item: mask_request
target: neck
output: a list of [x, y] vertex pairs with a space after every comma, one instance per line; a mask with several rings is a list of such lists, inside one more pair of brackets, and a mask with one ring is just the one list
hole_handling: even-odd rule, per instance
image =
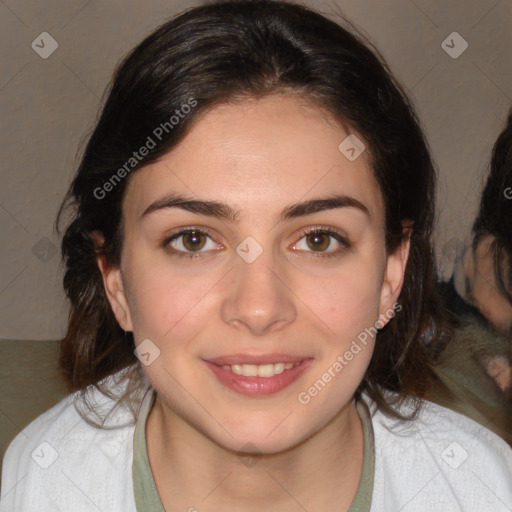
[[296, 510], [301, 507], [306, 510], [329, 509], [334, 501], [341, 510], [348, 510], [355, 495], [361, 476], [363, 460], [363, 435], [361, 422], [353, 401], [349, 403], [319, 431], [296, 446], [279, 453], [242, 456], [224, 448], [197, 430], [173, 411], [158, 396], [150, 413], [147, 422], [148, 455], [158, 491], [166, 509], [178, 510], [177, 504], [181, 504], [186, 511], [193, 505], [203, 510]]

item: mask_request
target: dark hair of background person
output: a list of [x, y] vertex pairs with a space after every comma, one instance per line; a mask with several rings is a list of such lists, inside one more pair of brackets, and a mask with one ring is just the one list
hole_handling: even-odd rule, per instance
[[[385, 201], [386, 247], [390, 255], [405, 238], [402, 221], [413, 227], [404, 284], [399, 300], [402, 308], [379, 333], [371, 363], [356, 393], [357, 400], [364, 390], [387, 416], [412, 419], [417, 413], [431, 377], [431, 359], [441, 350], [440, 329], [431, 329], [443, 315], [435, 286], [436, 280], [432, 235], [434, 222], [436, 173], [426, 141], [412, 105], [377, 50], [344, 19], [343, 26], [302, 5], [272, 0], [230, 0], [213, 2], [189, 9], [162, 25], [139, 44], [117, 65], [101, 114], [87, 144], [75, 176], [57, 217], [58, 232], [64, 210], [72, 209], [71, 219], [64, 233], [61, 250], [65, 265], [64, 288], [71, 304], [67, 331], [60, 345], [59, 365], [67, 380], [70, 393], [92, 385], [109, 397], [102, 380], [125, 368], [129, 384], [118, 403], [130, 398], [141, 379], [140, 364], [134, 353], [133, 333], [124, 334], [107, 300], [96, 258], [103, 254], [110, 268], [119, 266], [123, 240], [122, 199], [129, 176], [100, 200], [92, 192], [103, 185], [146, 141], [156, 127], [192, 98], [198, 102], [131, 173], [160, 158], [178, 144], [204, 112], [219, 105], [280, 93], [296, 94], [360, 136], [366, 145], [373, 171]], [[412, 414], [404, 417], [394, 408], [410, 396], [415, 406]], [[91, 232], [100, 230], [105, 239], [103, 246], [96, 246]], [[428, 345], [419, 340], [427, 327], [431, 330]]]
[[[512, 110], [510, 108], [506, 126], [497, 139], [493, 147], [489, 173], [484, 190], [482, 194], [478, 214], [473, 225], [473, 250], [475, 250], [481, 238], [488, 234], [496, 237], [490, 246], [493, 255], [495, 279], [499, 290], [512, 304]], [[503, 266], [503, 261], [509, 263]]]

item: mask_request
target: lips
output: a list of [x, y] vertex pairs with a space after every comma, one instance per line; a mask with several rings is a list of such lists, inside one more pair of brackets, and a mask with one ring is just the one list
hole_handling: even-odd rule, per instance
[[272, 353], [270, 354], [263, 354], [259, 355], [249, 354], [234, 354], [228, 355], [205, 359], [207, 361], [220, 366], [225, 365], [241, 365], [245, 364], [260, 365], [278, 363], [300, 363], [307, 359], [311, 359], [311, 357], [306, 355], [295, 355], [279, 353]]
[[223, 356], [203, 361], [203, 365], [210, 370], [220, 383], [237, 393], [253, 397], [271, 395], [280, 391], [289, 386], [299, 378], [314, 362], [313, 358], [305, 356], [295, 356], [288, 354], [270, 354], [260, 355], [235, 354], [227, 356]]

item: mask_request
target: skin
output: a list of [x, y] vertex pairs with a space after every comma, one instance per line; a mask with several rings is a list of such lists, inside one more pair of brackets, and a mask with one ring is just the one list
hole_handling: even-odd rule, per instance
[[[137, 344], [148, 338], [159, 348], [160, 356], [143, 369], [159, 394], [146, 424], [149, 460], [165, 510], [250, 510], [311, 511], [349, 508], [360, 480], [363, 452], [362, 426], [352, 397], [369, 364], [375, 340], [371, 340], [329, 384], [305, 406], [298, 402], [297, 394], [308, 389], [350, 346], [356, 336], [392, 310], [401, 290], [409, 248], [408, 239], [393, 255], [386, 255], [384, 236], [384, 203], [369, 166], [367, 151], [351, 163], [337, 148], [349, 133], [316, 108], [288, 93], [217, 107], [204, 114], [180, 144], [159, 161], [131, 175], [123, 202], [124, 238], [120, 268], [107, 268], [103, 260], [98, 260], [110, 304], [122, 328], [133, 333]], [[258, 354], [275, 352], [310, 356], [314, 362], [294, 383], [272, 396], [246, 397], [223, 386], [201, 360], [234, 353]], [[241, 212], [237, 223], [175, 208], [161, 209], [140, 217], [150, 204], [170, 193], [193, 195], [195, 199], [224, 201]], [[353, 197], [368, 207], [369, 215], [353, 207], [335, 208], [280, 222], [277, 215], [289, 204], [335, 194]], [[190, 237], [181, 237], [162, 248], [162, 242], [178, 228], [209, 228], [211, 237], [198, 238], [203, 257], [192, 259], [179, 258], [171, 249], [192, 252]], [[351, 242], [348, 249], [327, 234], [318, 241], [303, 234], [304, 228], [324, 226], [338, 230]], [[264, 251], [251, 263], [245, 262], [235, 249], [247, 236], [253, 237]], [[257, 454], [255, 465], [244, 464], [238, 452]]]
[[[469, 251], [467, 255], [464, 267], [465, 269], [465, 274], [469, 279], [470, 285], [466, 291], [466, 294], [473, 305], [479, 309], [482, 314], [486, 317], [499, 333], [506, 335], [512, 330], [512, 305], [499, 289], [494, 270], [494, 261], [491, 249], [491, 245], [495, 239], [493, 235], [486, 235], [480, 240], [475, 252]], [[501, 267], [504, 269], [510, 264], [504, 260]]]
[[[494, 272], [494, 262], [491, 245], [496, 237], [487, 234], [481, 238], [475, 250], [467, 249], [455, 273], [456, 277], [455, 282], [458, 293], [479, 310], [497, 332], [504, 336], [509, 336], [512, 331], [512, 305], [499, 289]], [[512, 382], [512, 370], [511, 363], [507, 357], [502, 355], [486, 357], [482, 362], [487, 372], [496, 382], [503, 391], [509, 390]], [[502, 261], [504, 269], [510, 264], [506, 261]]]

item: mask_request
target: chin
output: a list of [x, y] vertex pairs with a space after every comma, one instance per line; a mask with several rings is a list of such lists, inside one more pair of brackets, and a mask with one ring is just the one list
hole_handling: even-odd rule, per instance
[[299, 444], [302, 440], [306, 438], [306, 433], [302, 433], [290, 431], [292, 425], [288, 425], [288, 429], [280, 431], [281, 430], [283, 418], [273, 418], [272, 421], [261, 423], [256, 427], [254, 424], [250, 425], [232, 425], [225, 428], [231, 435], [222, 429], [221, 437], [217, 436], [212, 438], [216, 443], [226, 449], [237, 453], [251, 455], [276, 454], [287, 450]]

